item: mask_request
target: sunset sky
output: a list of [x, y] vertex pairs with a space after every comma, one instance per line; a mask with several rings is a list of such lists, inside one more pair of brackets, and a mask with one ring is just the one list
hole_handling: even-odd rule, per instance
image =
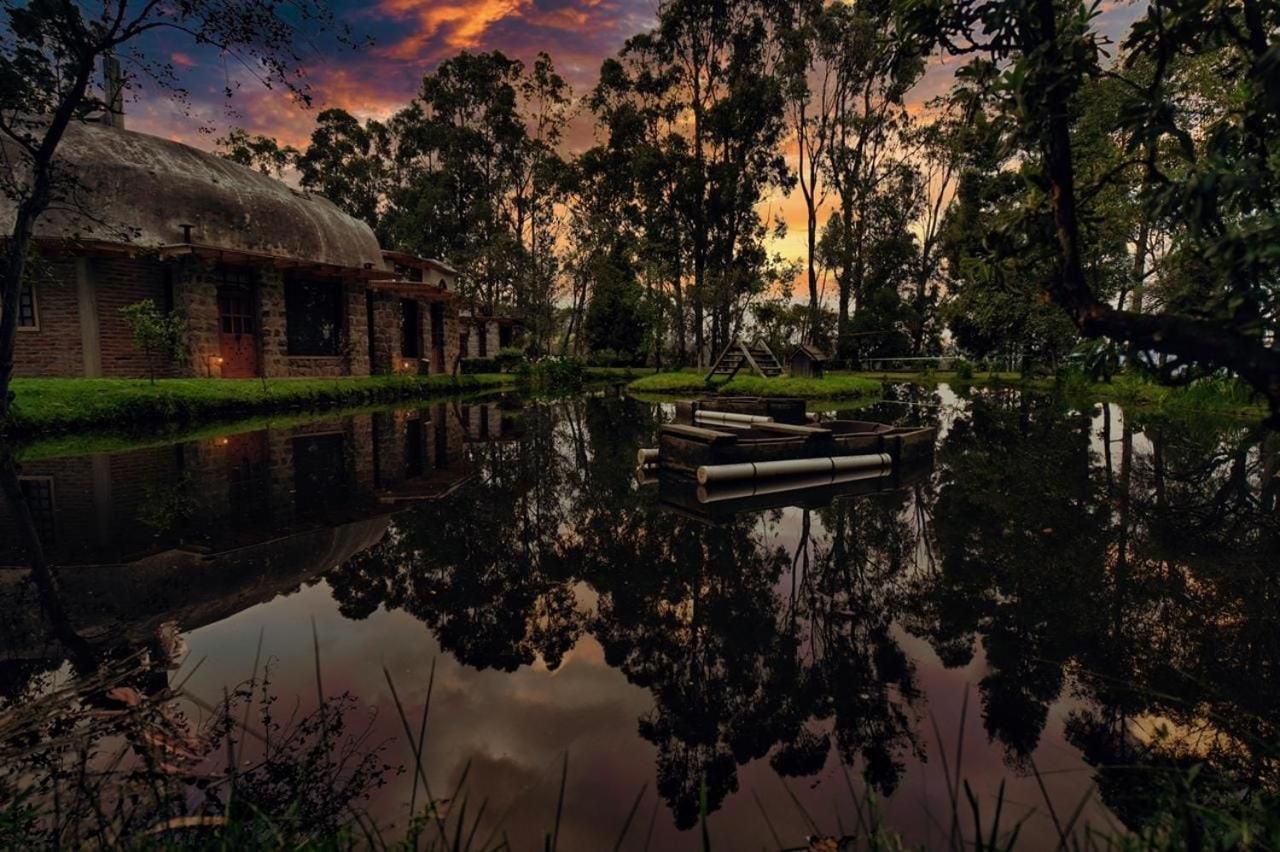
[[[302, 109], [281, 92], [266, 90], [234, 63], [214, 53], [158, 46], [182, 72], [182, 81], [191, 94], [188, 113], [160, 93], [141, 88], [127, 107], [129, 127], [207, 148], [231, 125], [304, 147], [317, 111], [335, 105], [362, 117], [386, 117], [407, 103], [415, 94], [422, 76], [447, 58], [463, 50], [499, 50], [530, 63], [541, 50], [548, 53], [577, 96], [586, 95], [595, 82], [602, 59], [616, 53], [628, 37], [654, 26], [659, 0], [379, 0], [371, 4], [340, 0], [332, 7], [359, 36], [371, 38], [374, 44], [360, 51], [339, 51], [321, 43], [305, 67], [316, 99], [312, 110]], [[789, 226], [788, 236], [775, 247], [786, 257], [797, 258], [804, 254], [803, 204], [798, 191], [788, 198], [770, 199], [764, 212], [771, 217], [780, 213]], [[1102, 28], [1117, 40], [1141, 10], [1143, 4], [1110, 0], [1104, 6]], [[909, 100], [916, 107], [946, 90], [951, 75], [946, 63], [935, 62]], [[592, 122], [586, 113], [577, 119], [566, 138], [568, 147], [578, 150], [592, 143]], [[222, 95], [228, 84], [238, 89], [230, 102]]]

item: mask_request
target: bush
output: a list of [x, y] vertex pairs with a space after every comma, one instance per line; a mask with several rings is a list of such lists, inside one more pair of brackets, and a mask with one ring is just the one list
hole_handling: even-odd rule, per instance
[[974, 379], [974, 368], [971, 363], [963, 359], [959, 359], [954, 364], [954, 372], [957, 379], [968, 381]]
[[460, 373], [468, 375], [485, 374], [489, 374], [501, 372], [497, 360], [492, 358], [483, 358], [476, 357], [472, 358], [462, 358], [459, 367]]
[[517, 347], [503, 347], [498, 353], [496, 357], [496, 364], [499, 372], [517, 372], [521, 366], [526, 363], [527, 359], [523, 350]]
[[558, 393], [573, 392], [581, 389], [585, 381], [586, 373], [585, 363], [575, 358], [555, 358], [522, 365], [518, 374], [520, 383], [532, 391]]

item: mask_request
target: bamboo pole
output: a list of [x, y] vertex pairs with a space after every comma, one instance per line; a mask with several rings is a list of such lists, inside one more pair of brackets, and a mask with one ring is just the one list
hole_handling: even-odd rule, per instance
[[720, 482], [777, 477], [781, 476], [834, 475], [838, 473], [887, 467], [892, 463], [891, 456], [881, 453], [861, 455], [787, 460], [767, 462], [700, 466], [695, 473], [700, 486]]

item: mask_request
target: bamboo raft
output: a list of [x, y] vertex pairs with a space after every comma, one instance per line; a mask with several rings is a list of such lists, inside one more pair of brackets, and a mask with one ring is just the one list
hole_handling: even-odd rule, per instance
[[661, 508], [696, 520], [715, 523], [731, 520], [741, 514], [791, 506], [812, 509], [826, 507], [839, 499], [900, 490], [928, 475], [928, 466], [917, 465], [910, 468], [872, 470], [842, 474], [831, 479], [820, 477], [791, 477], [701, 485], [689, 477], [649, 468], [637, 470], [637, 479], [642, 486], [655, 487]]
[[657, 469], [695, 478], [702, 485], [788, 477], [827, 478], [833, 482], [853, 475], [914, 465], [932, 458], [936, 432], [933, 428], [898, 427], [864, 421], [842, 420], [815, 422], [807, 416], [803, 400], [732, 397], [679, 402], [676, 423], [662, 426], [658, 448], [640, 450], [638, 461], [642, 468]]

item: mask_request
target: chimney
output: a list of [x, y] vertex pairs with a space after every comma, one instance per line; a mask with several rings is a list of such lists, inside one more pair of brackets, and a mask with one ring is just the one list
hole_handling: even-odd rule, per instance
[[108, 53], [103, 56], [104, 96], [106, 108], [102, 118], [103, 124], [121, 129], [125, 128], [123, 101], [124, 84], [120, 64], [113, 54]]

